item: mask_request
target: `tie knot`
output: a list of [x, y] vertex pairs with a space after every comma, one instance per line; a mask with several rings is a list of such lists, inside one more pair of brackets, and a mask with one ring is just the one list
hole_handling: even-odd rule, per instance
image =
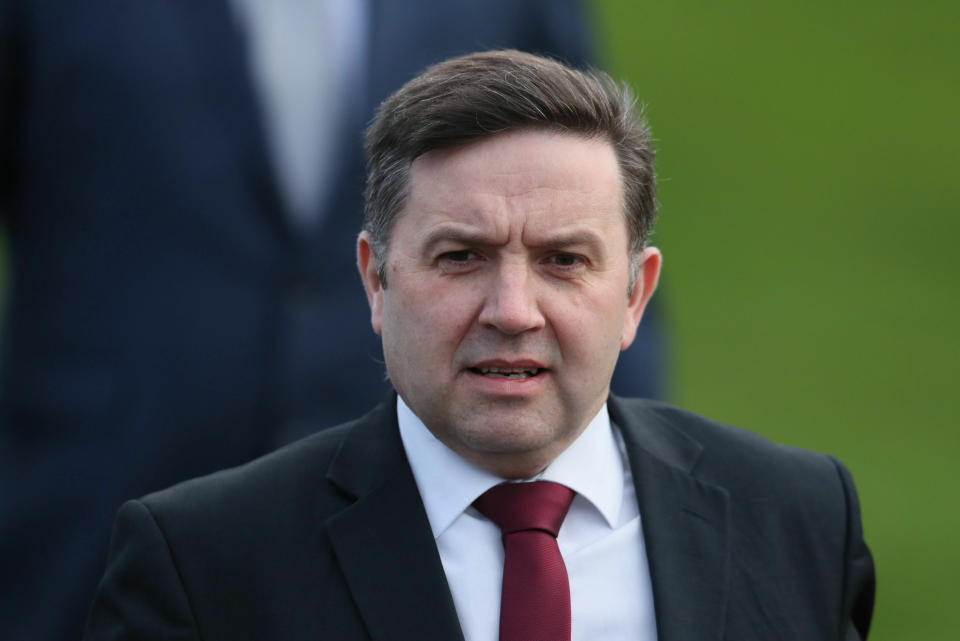
[[571, 489], [556, 483], [544, 481], [505, 483], [492, 487], [475, 501], [474, 505], [481, 513], [499, 526], [504, 536], [515, 532], [527, 530], [542, 530], [556, 537], [573, 499], [574, 493]]

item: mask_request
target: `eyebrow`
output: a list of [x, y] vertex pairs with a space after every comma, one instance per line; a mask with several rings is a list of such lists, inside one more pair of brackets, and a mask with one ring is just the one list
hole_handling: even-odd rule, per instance
[[[471, 246], [489, 246], [494, 245], [487, 234], [458, 226], [448, 224], [438, 227], [427, 234], [422, 245], [423, 250], [428, 253], [437, 245], [443, 242], [451, 242]], [[562, 231], [555, 233], [549, 232], [530, 246], [535, 247], [555, 247], [559, 248], [579, 246], [587, 246], [597, 251], [603, 248], [603, 241], [596, 232], [588, 229], [574, 229], [566, 232]]]
[[489, 237], [484, 233], [463, 228], [449, 224], [438, 227], [428, 233], [424, 239], [422, 246], [424, 252], [427, 253], [431, 252], [435, 246], [443, 242], [450, 242], [467, 245], [491, 245]]
[[604, 243], [599, 235], [595, 232], [585, 229], [576, 229], [568, 231], [561, 231], [554, 234], [548, 234], [542, 241], [535, 243], [535, 246], [569, 247], [578, 246], [587, 246], [596, 250], [602, 249]]

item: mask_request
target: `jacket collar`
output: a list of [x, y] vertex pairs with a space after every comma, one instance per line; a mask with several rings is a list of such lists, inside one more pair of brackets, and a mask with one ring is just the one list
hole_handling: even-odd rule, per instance
[[396, 395], [391, 393], [385, 402], [353, 425], [328, 471], [328, 480], [356, 501], [325, 521], [332, 548], [372, 639], [376, 641], [435, 639], [462, 640], [462, 632], [434, 539], [412, 472], [404, 454], [396, 420]]
[[729, 498], [726, 490], [696, 478], [695, 470], [703, 449], [701, 445], [676, 427], [676, 419], [668, 421], [664, 416], [663, 405], [647, 401], [628, 401], [611, 396], [609, 403], [611, 416], [622, 432], [625, 441], [636, 488], [652, 582], [659, 641], [689, 641], [722, 638], [729, 588], [730, 560], [730, 521]]

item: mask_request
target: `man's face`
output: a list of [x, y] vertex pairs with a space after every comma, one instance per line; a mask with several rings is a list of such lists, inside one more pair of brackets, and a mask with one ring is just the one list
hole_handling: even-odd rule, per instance
[[521, 131], [498, 135], [459, 147], [429, 152], [412, 163], [408, 199], [394, 226], [385, 265], [387, 287], [381, 287], [366, 233], [358, 241], [358, 261], [371, 307], [373, 328], [382, 338], [387, 371], [398, 393], [439, 440], [468, 460], [505, 478], [534, 476], [576, 439], [605, 401], [618, 353], [632, 342], [645, 305], [656, 284], [661, 259], [656, 249], [646, 249], [635, 288], [628, 298], [629, 269], [628, 232], [623, 212], [622, 187], [614, 150], [605, 140], [539, 131]]

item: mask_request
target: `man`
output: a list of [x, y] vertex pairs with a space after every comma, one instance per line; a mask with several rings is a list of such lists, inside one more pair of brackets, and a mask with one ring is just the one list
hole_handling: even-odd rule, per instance
[[[631, 343], [660, 273], [661, 255], [645, 242], [655, 212], [652, 155], [647, 128], [633, 116], [630, 97], [603, 74], [578, 72], [555, 62], [511, 50], [456, 58], [429, 69], [385, 102], [367, 133], [369, 167], [364, 228], [356, 247], [374, 330], [381, 336], [387, 372], [396, 392], [370, 414], [243, 466], [125, 504], [117, 521], [111, 561], [89, 620], [88, 640], [237, 638], [554, 640], [561, 639], [863, 639], [868, 632], [873, 600], [873, 564], [862, 537], [856, 496], [848, 472], [830, 457], [774, 445], [757, 436], [657, 403], [616, 398], [607, 392], [617, 355]], [[519, 523], [535, 512], [537, 524]]]
[[[487, 46], [548, 52], [579, 66], [590, 60], [591, 26], [580, 0], [268, 0], [48, 2], [0, 1], [0, 216], [7, 264], [0, 350], [0, 636], [6, 641], [55, 641], [78, 638], [105, 561], [112, 520], [123, 502], [181, 481], [251, 460], [312, 432], [362, 414], [386, 393], [378, 339], [365, 324], [366, 301], [355, 279], [355, 242], [365, 174], [360, 139], [379, 102], [431, 63]], [[618, 365], [622, 394], [648, 395], [660, 364], [646, 355], [655, 338], [649, 330]]]

